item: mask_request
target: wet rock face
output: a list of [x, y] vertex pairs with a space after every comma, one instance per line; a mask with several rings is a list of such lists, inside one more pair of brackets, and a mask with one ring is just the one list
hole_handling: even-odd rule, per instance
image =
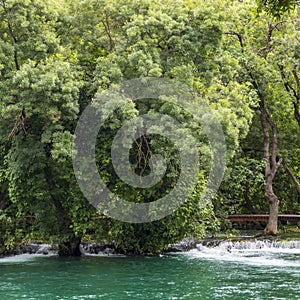
[[20, 245], [16, 246], [13, 250], [9, 251], [7, 251], [3, 246], [2, 248], [4, 249], [0, 249], [0, 257], [3, 256], [19, 255], [26, 254], [40, 254], [47, 255], [51, 253], [49, 252], [54, 252], [55, 250], [51, 245], [45, 244], [39, 244], [29, 243], [31, 244]]
[[[0, 257], [27, 254], [35, 254], [44, 255], [55, 254], [55, 255], [59, 253], [58, 249], [50, 245], [46, 244], [37, 244], [31, 243], [29, 244], [16, 246], [13, 250], [7, 251], [4, 247], [0, 248]], [[79, 249], [81, 254], [110, 255], [118, 254], [116, 250], [113, 245], [104, 244], [96, 243], [81, 243]]]
[[179, 242], [174, 244], [170, 244], [168, 247], [167, 252], [183, 252], [196, 248], [196, 242], [194, 240], [185, 238], [183, 240]]
[[[219, 240], [209, 239], [205, 240], [206, 239], [202, 240], [200, 244], [203, 246], [213, 248], [218, 246], [223, 242], [227, 240]], [[197, 247], [198, 249], [198, 244]]]
[[80, 247], [81, 252], [84, 254], [99, 254], [110, 255], [117, 254], [115, 249], [114, 246], [106, 244], [94, 243], [82, 243]]
[[14, 249], [12, 254], [14, 255], [29, 254], [36, 254], [38, 251], [40, 246], [36, 244], [29, 244], [27, 245], [20, 245], [18, 246]]

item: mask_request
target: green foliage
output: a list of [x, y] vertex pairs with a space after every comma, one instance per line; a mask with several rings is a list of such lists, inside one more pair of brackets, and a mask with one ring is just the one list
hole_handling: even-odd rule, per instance
[[263, 9], [269, 13], [274, 16], [278, 18], [282, 16], [284, 13], [289, 12], [295, 9], [295, 7], [299, 5], [300, 3], [298, 0], [256, 0], [257, 6], [258, 6], [258, 10], [260, 13]]
[[261, 213], [266, 213], [268, 209], [268, 205], [266, 201], [264, 201], [264, 161], [260, 158], [252, 158], [251, 154], [241, 153], [237, 154], [228, 167], [225, 177], [219, 191], [219, 196], [217, 200], [214, 204], [218, 215], [226, 217], [226, 214]]
[[[18, 223], [18, 219], [28, 215], [36, 217], [31, 230], [36, 230], [35, 223], [42, 236], [51, 236], [56, 237], [60, 240], [65, 240], [74, 235], [79, 237], [85, 231], [87, 220], [91, 212], [81, 194], [78, 190], [71, 166], [71, 150], [72, 134], [79, 111], [79, 91], [80, 87], [79, 74], [74, 65], [72, 56], [67, 62], [64, 55], [69, 52], [61, 45], [57, 28], [62, 11], [51, 1], [2, 1], [0, 6], [1, 58], [1, 78], [0, 82], [1, 90], [0, 100], [1, 104], [0, 118], [1, 146], [5, 148], [1, 165], [1, 181], [6, 183], [9, 200], [16, 211], [15, 216], [7, 215], [7, 219], [13, 217], [12, 222]], [[82, 210], [80, 215], [74, 211]], [[16, 235], [17, 231], [11, 233]], [[72, 220], [73, 215], [77, 216]], [[78, 223], [82, 224], [81, 228]]]
[[[164, 250], [167, 245], [186, 236], [203, 236], [207, 230], [214, 232], [219, 228], [213, 209], [219, 214], [248, 211], [247, 205], [258, 211], [265, 210], [262, 192], [261, 134], [257, 116], [258, 90], [264, 94], [272, 117], [278, 125], [280, 145], [278, 154], [284, 157], [296, 177], [300, 178], [299, 159], [299, 128], [293, 114], [296, 101], [297, 81], [295, 74], [299, 74], [299, 24], [294, 22], [296, 14], [279, 23], [262, 11], [258, 17], [253, 8], [253, 1], [196, 1], [182, 0], [173, 2], [144, 0], [98, 1], [6, 0], [0, 2], [0, 219], [1, 234], [0, 243], [9, 248], [17, 241], [38, 230], [41, 237], [64, 246], [86, 234], [92, 234], [101, 240], [113, 241], [123, 253], [156, 253]], [[151, 202], [172, 190], [180, 173], [179, 154], [174, 144], [160, 135], [145, 135], [132, 146], [129, 157], [132, 168], [141, 176], [150, 173], [149, 153], [163, 154], [167, 162], [167, 174], [158, 184], [149, 189], [134, 188], [123, 182], [115, 173], [110, 156], [113, 138], [125, 121], [144, 114], [159, 113], [169, 115], [191, 131], [200, 155], [200, 170], [197, 186], [183, 205], [171, 215], [161, 220], [145, 224], [130, 224], [107, 218], [95, 219], [104, 212], [98, 212], [88, 204], [77, 185], [72, 166], [71, 151], [77, 121], [84, 108], [105, 91], [112, 86], [118, 88], [121, 81], [141, 77], [161, 77], [182, 82], [195, 92], [193, 107], [199, 107], [202, 100], [210, 106], [223, 126], [227, 144], [228, 168], [225, 179], [214, 205], [200, 201], [207, 179], [211, 162], [211, 151], [208, 139], [199, 123], [185, 109], [169, 103], [166, 96], [134, 102], [130, 99], [116, 99], [125, 105], [109, 117], [97, 138], [96, 157], [99, 173], [112, 191], [130, 202]], [[297, 212], [297, 204], [288, 200], [296, 194], [286, 174], [281, 169], [276, 185], [282, 199], [282, 210]], [[293, 6], [291, 1], [259, 1], [259, 7], [281, 14]], [[30, 214], [36, 218], [26, 225], [17, 220]], [[106, 108], [109, 112], [112, 99], [108, 99]], [[253, 78], [260, 84], [258, 88], [253, 85]], [[267, 39], [272, 27], [272, 40]]]

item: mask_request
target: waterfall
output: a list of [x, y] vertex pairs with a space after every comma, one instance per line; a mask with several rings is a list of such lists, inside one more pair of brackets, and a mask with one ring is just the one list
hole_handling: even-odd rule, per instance
[[272, 266], [278, 268], [287, 267], [291, 268], [300, 267], [300, 263], [299, 259], [300, 255], [300, 240], [257, 240], [254, 239], [250, 240], [240, 240], [234, 241], [222, 240], [224, 241], [216, 240], [207, 240], [197, 244], [195, 249], [193, 249], [182, 254], [191, 259], [212, 260], [241, 264], [245, 264], [253, 266]]
[[248, 240], [244, 241], [213, 241], [197, 244], [197, 249], [201, 251], [204, 247], [209, 248], [217, 248], [221, 250], [227, 251], [240, 250], [262, 250], [283, 249], [296, 249], [300, 250], [300, 240], [283, 241], [271, 240]]

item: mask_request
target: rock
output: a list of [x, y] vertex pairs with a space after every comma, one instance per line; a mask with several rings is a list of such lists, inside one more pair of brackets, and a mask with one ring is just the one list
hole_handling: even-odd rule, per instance
[[81, 252], [84, 254], [104, 254], [109, 255], [116, 254], [116, 251], [114, 245], [95, 243], [95, 242], [93, 243], [82, 243], [80, 247]]
[[165, 252], [183, 252], [196, 248], [196, 242], [192, 239], [184, 238], [183, 240], [178, 243], [172, 244], [169, 245], [167, 251]]
[[110, 255], [116, 254], [116, 253], [115, 249], [111, 248], [104, 248], [106, 249], [102, 252], [105, 254]]

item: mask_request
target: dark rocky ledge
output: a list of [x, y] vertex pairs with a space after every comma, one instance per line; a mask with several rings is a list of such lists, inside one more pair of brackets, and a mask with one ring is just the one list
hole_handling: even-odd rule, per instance
[[86, 254], [93, 254], [98, 255], [96, 254], [110, 255], [114, 255], [119, 254], [113, 245], [109, 244], [104, 244], [92, 242], [85, 242], [80, 245], [80, 249], [83, 255]]
[[[12, 256], [26, 254], [40, 254], [42, 255], [57, 254], [57, 248], [48, 244], [32, 243], [27, 243], [29, 244], [19, 245], [9, 251], [5, 251], [4, 247], [0, 247], [0, 257]], [[116, 248], [113, 244], [104, 243], [88, 242], [83, 242], [80, 246], [80, 250], [83, 255], [102, 255], [106, 256], [113, 255], [124, 255], [125, 253]], [[186, 238], [179, 242], [169, 245], [165, 253], [174, 252], [184, 252], [196, 248], [196, 243], [194, 240]], [[136, 255], [140, 254], [134, 251], [130, 251], [126, 253], [127, 256]]]
[[[191, 238], [185, 238], [178, 243], [170, 244], [164, 253], [177, 252], [185, 252], [193, 249], [197, 249], [201, 251], [203, 247], [210, 248], [218, 247], [220, 246], [230, 250], [231, 248], [240, 249], [247, 249], [250, 247], [258, 249], [268, 247], [276, 248], [280, 247], [293, 248], [300, 248], [300, 239], [291, 239], [269, 238], [238, 237], [229, 239], [221, 238], [218, 239], [214, 238], [207, 238], [197, 241]], [[29, 244], [19, 245], [10, 251], [6, 251], [3, 246], [0, 249], [0, 258], [3, 257], [27, 254], [54, 255], [58, 255], [58, 251], [57, 247], [48, 244], [34, 243], [27, 243]], [[83, 242], [80, 246], [81, 255], [101, 255], [105, 256], [116, 255], [121, 255], [132, 256], [139, 255], [139, 252], [131, 251], [125, 253], [119, 249], [116, 249], [114, 245], [109, 243]], [[254, 243], [254, 246], [248, 243]]]
[[192, 249], [196, 248], [197, 242], [192, 239], [184, 238], [183, 240], [177, 243], [171, 244], [169, 245], [167, 251], [165, 252], [183, 252], [188, 251]]
[[39, 254], [46, 255], [51, 254], [56, 252], [56, 250], [53, 246], [46, 244], [32, 243], [28, 243], [30, 244], [19, 245], [17, 246], [13, 249], [8, 251], [3, 247], [0, 248], [0, 257], [11, 256], [26, 254]]

